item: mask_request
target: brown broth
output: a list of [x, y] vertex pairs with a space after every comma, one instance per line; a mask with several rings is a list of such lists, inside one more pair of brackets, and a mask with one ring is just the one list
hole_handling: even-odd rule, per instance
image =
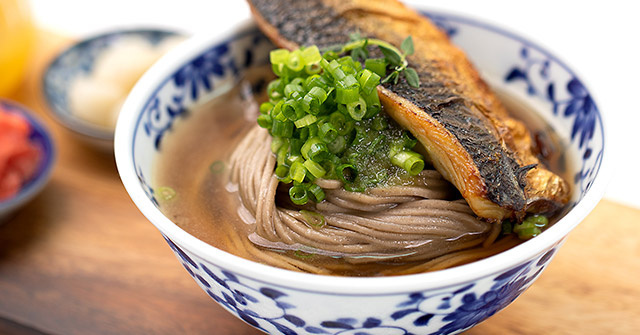
[[[253, 125], [257, 111], [257, 104], [253, 97], [240, 94], [244, 86], [241, 85], [194, 110], [183, 120], [178, 121], [171, 132], [163, 140], [161, 152], [155, 166], [154, 183], [156, 187], [171, 187], [177, 194], [170, 200], [158, 199], [163, 213], [185, 231], [207, 243], [242, 257], [247, 257], [242, 250], [237, 250], [230, 239], [227, 232], [245, 237], [248, 232], [248, 225], [239, 218], [237, 211], [239, 200], [226, 189], [227, 185], [226, 161], [241, 138]], [[219, 161], [223, 162], [224, 166], [221, 172], [212, 172], [211, 166]]]
[[[169, 200], [159, 199], [161, 211], [170, 219], [187, 232], [203, 241], [220, 249], [247, 259], [264, 263], [270, 261], [256, 255], [274, 255], [283, 256], [283, 252], [258, 249], [246, 239], [253, 226], [242, 219], [242, 207], [237, 193], [229, 191], [227, 160], [242, 137], [254, 125], [258, 107], [255, 97], [247, 94], [249, 85], [245, 83], [195, 109], [184, 119], [179, 121], [163, 141], [160, 155], [155, 166], [154, 187], [171, 187], [177, 195]], [[564, 177], [568, 175], [564, 157], [556, 152], [564, 152], [562, 144], [543, 119], [530, 108], [501, 92], [505, 105], [517, 116], [528, 124], [530, 129], [549, 147], [552, 154], [546, 157], [550, 168]], [[391, 267], [403, 268], [409, 265], [384, 262], [369, 264], [352, 265], [338, 259], [287, 252], [291, 258], [321, 266], [328, 266], [333, 269], [331, 274], [358, 276], [374, 276]], [[212, 163], [222, 161], [225, 165], [223, 171], [212, 172]]]

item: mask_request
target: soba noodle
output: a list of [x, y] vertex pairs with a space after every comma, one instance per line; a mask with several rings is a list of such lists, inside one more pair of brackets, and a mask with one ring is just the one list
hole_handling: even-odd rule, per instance
[[[298, 251], [344, 259], [346, 264], [358, 264], [384, 261], [393, 263], [410, 262], [399, 271], [404, 273], [421, 272], [461, 264], [493, 254], [510, 247], [517, 242], [507, 238], [493, 244], [500, 231], [500, 226], [478, 219], [463, 199], [450, 199], [456, 192], [448, 182], [435, 170], [425, 170], [418, 175], [419, 184], [372, 188], [363, 193], [343, 190], [341, 181], [320, 179], [314, 182], [325, 189], [326, 199], [321, 203], [296, 206], [289, 202], [274, 173], [275, 158], [270, 149], [271, 137], [267, 131], [257, 126], [251, 129], [235, 150], [230, 159], [230, 179], [237, 187], [241, 203], [251, 215], [255, 230], [247, 238], [255, 245], [272, 250]], [[323, 273], [327, 271], [298, 259], [274, 252], [263, 255], [270, 255], [269, 263], [286, 263], [300, 270]], [[301, 210], [317, 213], [324, 217], [324, 225], [320, 227], [309, 222]]]

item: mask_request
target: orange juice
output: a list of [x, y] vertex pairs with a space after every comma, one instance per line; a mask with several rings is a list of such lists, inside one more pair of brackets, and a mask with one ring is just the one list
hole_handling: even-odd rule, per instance
[[23, 77], [29, 58], [35, 35], [35, 30], [30, 14], [27, 0], [0, 0], [0, 96], [6, 96], [12, 93], [20, 83]]

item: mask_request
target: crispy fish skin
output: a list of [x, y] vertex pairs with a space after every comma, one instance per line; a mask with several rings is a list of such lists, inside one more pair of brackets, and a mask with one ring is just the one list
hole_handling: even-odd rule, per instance
[[403, 78], [396, 84], [388, 83], [378, 87], [378, 92], [386, 112], [400, 124], [412, 132], [424, 146], [437, 170], [458, 189], [478, 216], [495, 220], [511, 217], [521, 218], [526, 212], [552, 212], [568, 202], [570, 195], [569, 186], [561, 177], [548, 170], [536, 157], [530, 134], [522, 123], [510, 117], [504, 107], [482, 79], [461, 50], [451, 44], [448, 37], [422, 16], [395, 0], [315, 0], [299, 1], [277, 0], [249, 0], [252, 11], [259, 26], [268, 37], [281, 47], [292, 49], [302, 45], [316, 45], [320, 48], [347, 42], [349, 33], [358, 32], [365, 36], [384, 40], [398, 46], [409, 35], [413, 37], [415, 53], [407, 59], [418, 73], [421, 83], [419, 88], [411, 87]]

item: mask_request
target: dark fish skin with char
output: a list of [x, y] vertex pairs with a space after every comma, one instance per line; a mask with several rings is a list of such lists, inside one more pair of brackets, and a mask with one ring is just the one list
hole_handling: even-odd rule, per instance
[[512, 119], [461, 51], [450, 43], [447, 37], [425, 18], [395, 0], [310, 0], [302, 1], [280, 0], [248, 0], [259, 27], [279, 46], [291, 49], [307, 45], [317, 45], [321, 48], [348, 42], [350, 33], [357, 32], [364, 36], [382, 39], [398, 46], [407, 35], [413, 36], [416, 53], [408, 58], [411, 65], [418, 73], [421, 83], [419, 88], [412, 87], [402, 78], [397, 84], [387, 83], [378, 89], [385, 111], [415, 135], [425, 147], [435, 167], [458, 188], [476, 214], [485, 218], [499, 220], [508, 217], [522, 217], [527, 210], [531, 212], [552, 212], [567, 203], [570, 195], [569, 187], [564, 180], [550, 171], [535, 157], [528, 131], [519, 121]]

